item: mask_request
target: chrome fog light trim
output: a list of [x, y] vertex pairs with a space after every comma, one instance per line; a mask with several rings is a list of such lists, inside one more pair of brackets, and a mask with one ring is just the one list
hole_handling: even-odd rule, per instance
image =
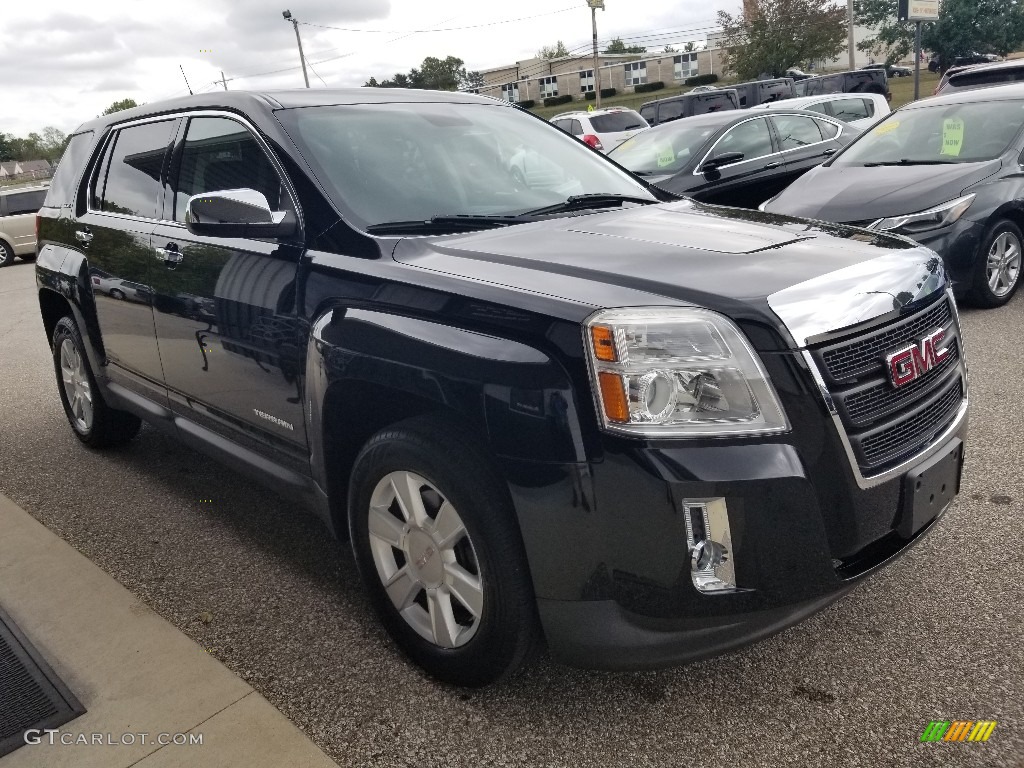
[[727, 504], [723, 497], [706, 499], [687, 499], [683, 501], [687, 539], [687, 548], [690, 559], [691, 578], [696, 589], [703, 593], [717, 593], [737, 591]]

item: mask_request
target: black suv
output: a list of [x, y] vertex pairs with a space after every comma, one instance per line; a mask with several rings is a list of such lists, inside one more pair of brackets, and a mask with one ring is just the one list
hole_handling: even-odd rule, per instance
[[726, 88], [681, 95], [644, 103], [638, 111], [651, 127], [682, 118], [722, 111], [726, 111], [739, 109], [739, 98], [736, 89]]
[[887, 100], [891, 100], [892, 96], [888, 84], [888, 78], [885, 69], [861, 69], [834, 73], [810, 78], [801, 82], [801, 95], [810, 96], [835, 93], [876, 93], [885, 96]]
[[[358, 568], [380, 620], [407, 655], [442, 680], [482, 685], [516, 669], [543, 635], [558, 658], [606, 668], [650, 668], [719, 653], [776, 632], [826, 606], [930, 530], [959, 489], [967, 411], [966, 373], [956, 312], [940, 258], [908, 240], [866, 231], [672, 199], [537, 117], [491, 99], [466, 94], [357, 88], [350, 91], [224, 92], [153, 104], [90, 121], [74, 132], [40, 215], [39, 300], [64, 410], [77, 438], [93, 449], [124, 444], [146, 423], [314, 508], [334, 534], [350, 538]], [[119, 299], [93, 286], [137, 285]]]
[[734, 84], [727, 87], [737, 91], [740, 108], [744, 109], [772, 102], [795, 97], [797, 95], [793, 79], [785, 77]]

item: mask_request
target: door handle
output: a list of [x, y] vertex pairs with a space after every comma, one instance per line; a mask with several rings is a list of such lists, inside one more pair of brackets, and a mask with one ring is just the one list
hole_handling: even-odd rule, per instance
[[775, 169], [781, 167], [784, 163], [777, 161], [768, 164], [763, 168], [766, 170]]
[[89, 229], [75, 230], [75, 237], [84, 247], [88, 247], [94, 236]]
[[830, 149], [826, 149], [821, 153], [825, 156], [830, 156], [834, 154], [838, 151], [836, 148], [828, 148]]
[[172, 268], [181, 263], [183, 259], [183, 255], [174, 242], [166, 244], [168, 246], [155, 248], [157, 259], [163, 261], [167, 266]]

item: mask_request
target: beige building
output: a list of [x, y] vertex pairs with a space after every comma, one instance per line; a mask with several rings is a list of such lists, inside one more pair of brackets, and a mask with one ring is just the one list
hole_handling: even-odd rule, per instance
[[[539, 102], [548, 97], [571, 95], [574, 100], [583, 100], [587, 92], [594, 91], [596, 86], [592, 55], [547, 59], [533, 58], [510, 65], [480, 71], [484, 78], [484, 85], [475, 91], [483, 95], [514, 102], [531, 100]], [[687, 78], [702, 74], [720, 74], [722, 67], [721, 50], [715, 50], [654, 54], [603, 54], [599, 56], [599, 76], [601, 89], [614, 88], [620, 93], [632, 93], [636, 85], [661, 81], [667, 86], [680, 85]]]

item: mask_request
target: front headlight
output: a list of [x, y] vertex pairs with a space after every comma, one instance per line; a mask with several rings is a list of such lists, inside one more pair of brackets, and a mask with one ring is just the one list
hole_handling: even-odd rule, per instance
[[789, 428], [775, 393], [759, 361], [738, 328], [727, 317], [700, 308], [639, 308], [600, 311], [589, 318], [585, 326], [585, 339], [595, 396], [605, 430], [650, 437], [707, 437], [782, 432]]
[[909, 235], [942, 227], [956, 222], [968, 210], [975, 197], [974, 193], [951, 201], [921, 212], [894, 217], [880, 219], [869, 225], [868, 229], [877, 230], [896, 231], [900, 233]]

